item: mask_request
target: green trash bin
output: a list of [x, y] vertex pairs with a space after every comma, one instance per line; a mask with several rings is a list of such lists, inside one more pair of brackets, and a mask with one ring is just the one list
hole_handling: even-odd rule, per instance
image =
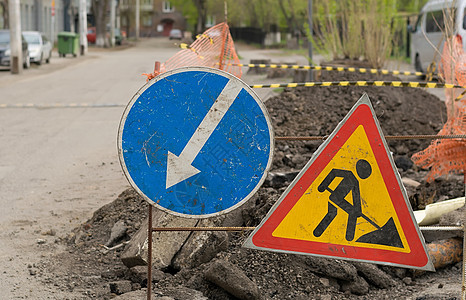
[[65, 57], [67, 53], [68, 54], [72, 54], [75, 58], [77, 56], [79, 49], [79, 34], [72, 32], [61, 32], [59, 33], [58, 34], [58, 52], [60, 57]]

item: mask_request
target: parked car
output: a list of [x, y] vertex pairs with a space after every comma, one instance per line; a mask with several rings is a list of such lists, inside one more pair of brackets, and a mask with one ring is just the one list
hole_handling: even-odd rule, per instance
[[[10, 66], [11, 57], [10, 42], [10, 31], [8, 30], [0, 30], [0, 66]], [[22, 49], [23, 67], [27, 70], [30, 66], [30, 58], [29, 54], [27, 41], [25, 39], [23, 35], [22, 36]]]
[[52, 55], [52, 44], [44, 34], [40, 32], [36, 31], [26, 31], [22, 33], [28, 44], [29, 53], [30, 57], [30, 61], [39, 65], [41, 65], [45, 59], [46, 64], [50, 62]]
[[415, 25], [411, 30], [411, 60], [416, 70], [420, 72], [427, 72], [430, 65], [435, 64], [437, 70], [445, 39], [445, 20], [451, 20], [454, 22], [452, 30], [452, 34], [463, 44], [463, 49], [466, 49], [466, 0], [430, 0], [422, 8]]
[[87, 33], [87, 37], [88, 43], [95, 44], [96, 40], [96, 28], [94, 27], [89, 27]]
[[175, 39], [181, 40], [183, 36], [182, 33], [183, 32], [179, 29], [173, 29], [171, 30], [170, 30], [169, 34], [169, 38], [170, 40]]
[[[117, 45], [121, 45], [123, 41], [126, 37], [126, 33], [117, 28], [114, 29], [115, 39], [115, 44]], [[90, 27], [88, 28], [87, 37], [88, 43], [93, 44], [96, 42], [96, 28], [94, 27]], [[107, 31], [106, 37], [107, 35], [107, 38], [110, 38], [110, 35]]]

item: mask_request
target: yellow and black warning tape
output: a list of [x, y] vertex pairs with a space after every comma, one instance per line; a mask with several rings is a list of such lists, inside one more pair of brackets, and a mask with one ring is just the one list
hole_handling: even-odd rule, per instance
[[34, 108], [45, 109], [56, 108], [98, 108], [121, 107], [126, 107], [128, 104], [105, 103], [63, 103], [40, 104], [32, 103], [26, 103], [4, 104], [0, 104], [0, 108]]
[[316, 70], [335, 71], [344, 72], [342, 71], [365, 73], [389, 75], [387, 74], [398, 75], [404, 75], [408, 76], [410, 75], [421, 76], [425, 76], [426, 74], [419, 72], [403, 71], [393, 70], [379, 69], [367, 68], [345, 67], [322, 66], [300, 65], [274, 64], [226, 64], [224, 65], [231, 66], [248, 67], [253, 68], [292, 69]]
[[183, 49], [188, 49], [193, 50], [193, 48], [189, 45], [185, 43], [181, 43], [177, 45], [179, 46], [179, 47]]
[[199, 54], [196, 50], [197, 49], [195, 49], [189, 45], [185, 43], [181, 43], [178, 45], [181, 49], [185, 49], [190, 50], [196, 54], [199, 58], [204, 59], [204, 57]]
[[455, 101], [458, 101], [462, 99], [466, 94], [466, 88], [462, 93], [455, 98]]
[[206, 38], [209, 39], [210, 43], [210, 44], [214, 44], [214, 40], [210, 36], [203, 33], [204, 34], [198, 34], [196, 37], [196, 39]]
[[402, 87], [425, 88], [457, 88], [466, 89], [466, 86], [463, 86], [451, 84], [430, 82], [418, 82], [396, 81], [333, 81], [329, 82], [313, 82], [291, 83], [267, 84], [260, 84], [250, 85], [251, 88], [284, 88], [307, 87], [318, 87], [341, 86], [381, 86]]

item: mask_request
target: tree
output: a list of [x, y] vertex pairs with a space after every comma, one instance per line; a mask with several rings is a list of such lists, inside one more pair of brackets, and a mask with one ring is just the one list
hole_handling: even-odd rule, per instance
[[9, 28], [9, 23], [8, 6], [8, 0], [0, 0], [0, 9], [2, 14], [4, 27], [5, 29]]
[[281, 15], [284, 19], [286, 23], [289, 32], [297, 36], [303, 36], [306, 34], [306, 30], [305, 26], [307, 26], [307, 1], [287, 0], [278, 0], [278, 6], [280, 7]]
[[428, 0], [398, 0], [396, 4], [397, 6], [398, 11], [414, 13], [414, 14], [418, 14], [423, 6]]
[[177, 9], [182, 11], [183, 15], [187, 16], [188, 23], [193, 23], [193, 28], [198, 34], [205, 30], [206, 17], [209, 15], [217, 16], [217, 22], [222, 22], [225, 10], [225, 1], [227, 5], [227, 20], [230, 26], [235, 27], [243, 26], [261, 28], [266, 32], [274, 25], [287, 28], [289, 32], [296, 34], [304, 35], [307, 22], [307, 1], [299, 0], [196, 0], [189, 1], [177, 0], [172, 0], [173, 3]]
[[197, 16], [197, 10], [195, 6], [193, 1], [179, 0], [172, 0], [170, 2], [178, 12], [179, 12], [183, 15], [186, 20], [187, 26], [187, 30], [192, 32], [196, 30]]
[[227, 0], [228, 16], [228, 23], [233, 27], [254, 27], [261, 28], [267, 31], [273, 25], [278, 24], [280, 12], [277, 5], [277, 0], [257, 0], [253, 1], [247, 0]]
[[269, 31], [272, 24], [276, 24], [279, 20], [279, 12], [276, 0], [259, 0], [249, 4], [252, 5], [251, 9], [251, 26], [261, 28], [265, 31]]
[[201, 33], [205, 31], [205, 27], [207, 14], [207, 8], [206, 4], [207, 0], [193, 0], [193, 2], [197, 10], [197, 18], [196, 33]]
[[95, 19], [96, 35], [96, 47], [109, 47], [109, 42], [107, 38], [107, 31], [106, 27], [107, 21], [107, 9], [109, 6], [109, 0], [92, 0], [92, 11]]
[[131, 30], [131, 24], [134, 24], [134, 20], [135, 16], [134, 7], [130, 5], [128, 5], [127, 9], [123, 10], [120, 10], [120, 18], [122, 22], [122, 24], [126, 24], [124, 28], [125, 31], [129, 34]]

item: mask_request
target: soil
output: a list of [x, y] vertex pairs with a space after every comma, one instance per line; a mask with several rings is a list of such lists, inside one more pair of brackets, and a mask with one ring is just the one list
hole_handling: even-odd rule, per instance
[[[364, 92], [369, 96], [384, 134], [395, 135], [436, 134], [446, 120], [445, 105], [436, 97], [420, 89], [387, 87], [323, 87], [286, 89], [278, 96], [268, 100], [266, 104], [272, 119], [276, 136], [324, 136], [330, 134]], [[237, 266], [258, 286], [263, 299], [460, 299], [461, 263], [449, 265], [432, 273], [416, 273], [410, 270], [390, 267], [379, 267], [394, 280], [394, 286], [381, 288], [369, 282], [369, 291], [361, 296], [344, 290], [344, 282], [313, 271], [308, 256], [288, 255], [242, 249], [241, 244], [248, 235], [243, 233], [229, 233], [229, 248], [217, 254], [217, 258], [225, 260]], [[61, 253], [30, 267], [30, 273], [38, 278], [45, 284], [66, 292], [78, 293], [83, 296], [72, 299], [110, 299], [116, 296], [110, 291], [109, 283], [122, 280], [131, 280], [130, 272], [119, 258], [125, 246], [109, 251], [103, 246], [109, 239], [112, 228], [117, 221], [123, 221], [127, 229], [126, 233], [118, 243], [129, 241], [147, 217], [148, 204], [133, 189], [128, 189], [112, 202], [95, 211], [93, 217], [64, 237], [58, 237], [54, 246], [64, 248]], [[416, 168], [410, 160], [412, 154], [429, 146], [429, 141], [413, 139], [388, 142], [402, 177], [408, 177], [422, 183], [416, 188], [408, 187], [407, 191], [414, 210], [424, 208], [427, 204], [464, 195], [463, 176], [450, 176], [427, 183], [424, 179], [428, 171]], [[236, 299], [230, 294], [204, 279], [204, 270], [209, 267], [210, 262], [194, 268], [177, 270], [170, 268], [159, 271], [153, 288], [157, 295], [163, 295], [164, 289], [184, 287], [200, 291], [209, 299]], [[321, 142], [277, 141], [271, 173], [300, 171]], [[245, 205], [242, 226], [254, 226], [258, 224], [290, 182], [292, 176], [277, 185], [267, 181], [258, 192], [251, 205]], [[355, 73], [331, 72], [322, 72], [321, 81], [378, 79], [389, 80], [399, 80], [391, 76], [377, 77]], [[131, 290], [144, 289], [144, 283], [133, 281]]]

